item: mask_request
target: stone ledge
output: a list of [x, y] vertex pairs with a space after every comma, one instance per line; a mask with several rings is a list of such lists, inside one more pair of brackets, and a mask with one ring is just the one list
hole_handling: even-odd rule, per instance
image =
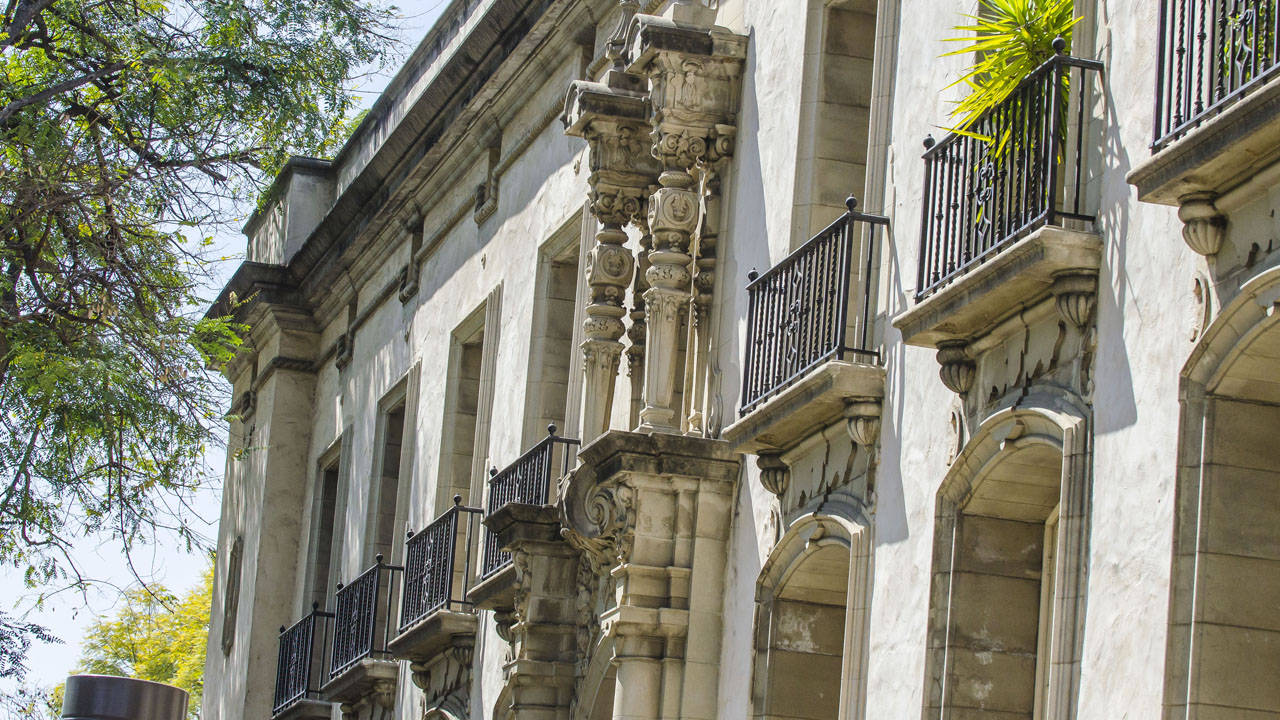
[[365, 657], [349, 667], [337, 676], [330, 679], [321, 689], [321, 695], [326, 700], [342, 703], [355, 703], [372, 694], [379, 683], [389, 682], [394, 686], [397, 681], [399, 673], [399, 664], [396, 660]]
[[308, 698], [304, 698], [295, 702], [276, 713], [272, 714], [272, 720], [331, 720], [334, 705], [330, 702]]
[[1182, 198], [1193, 193], [1223, 194], [1266, 167], [1280, 160], [1280, 76], [1240, 99], [1222, 112], [1204, 122], [1151, 157], [1129, 173], [1126, 180], [1137, 188], [1140, 201], [1177, 206]]
[[734, 482], [738, 479], [739, 455], [724, 441], [698, 437], [655, 432], [647, 433], [610, 430], [582, 449], [579, 454], [582, 466], [593, 469], [595, 477], [607, 478], [621, 472], [669, 476], [680, 476], [717, 481]]
[[388, 644], [388, 649], [394, 658], [420, 663], [429, 661], [446, 648], [455, 644], [456, 636], [465, 636], [468, 642], [473, 642], [477, 626], [477, 618], [473, 612], [459, 612], [441, 608], [401, 633]]
[[1017, 242], [981, 265], [894, 318], [893, 325], [900, 330], [906, 344], [934, 348], [949, 342], [969, 341], [985, 335], [1003, 321], [1023, 308], [1036, 304], [1052, 293], [1055, 277], [1067, 275], [1096, 275], [1101, 262], [1102, 242], [1100, 234], [1046, 226]]
[[884, 393], [885, 370], [879, 366], [840, 360], [832, 360], [823, 364], [783, 390], [724, 430], [721, 437], [735, 450], [744, 453], [758, 453], [762, 451], [781, 453], [799, 445], [808, 437], [841, 419], [848, 401], [870, 401], [882, 398]]

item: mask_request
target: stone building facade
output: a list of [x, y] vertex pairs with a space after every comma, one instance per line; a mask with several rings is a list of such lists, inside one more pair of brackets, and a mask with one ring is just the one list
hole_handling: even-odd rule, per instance
[[291, 161], [246, 229], [248, 254], [213, 311], [232, 307], [253, 327], [248, 349], [224, 369], [234, 392], [204, 703], [206, 719], [604, 720], [893, 718], [1257, 720], [1280, 717], [1280, 78], [1276, 0], [1078, 0], [1074, 38], [966, 135], [947, 131], [964, 57], [942, 56], [973, 0], [453, 0], [336, 159]]

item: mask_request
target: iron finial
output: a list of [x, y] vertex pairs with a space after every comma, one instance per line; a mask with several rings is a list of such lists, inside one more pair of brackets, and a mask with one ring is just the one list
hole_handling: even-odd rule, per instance
[[406, 538], [411, 538], [414, 534], [414, 532], [412, 528], [407, 528], [406, 533]]
[[558, 429], [556, 423], [551, 423], [547, 425], [548, 436], [555, 436]]
[[312, 606], [312, 608], [313, 612], [318, 611], [319, 607], [319, 602], [317, 601], [313, 601]]
[[749, 281], [754, 281], [758, 278], [759, 274], [755, 268], [754, 268], [746, 274]]
[[379, 565], [383, 564], [384, 556], [381, 552], [375, 555], [375, 562]]
[[1063, 54], [1067, 47], [1067, 40], [1061, 36], [1057, 36], [1052, 42], [1052, 46], [1056, 53]]
[[928, 134], [924, 140], [923, 144], [926, 150], [931, 149], [936, 143], [936, 141], [931, 134]]
[[490, 477], [495, 477], [498, 472], [496, 467], [491, 467], [489, 471], [489, 473]]
[[854, 213], [858, 204], [858, 199], [851, 194], [845, 201], [845, 205], [849, 213]]
[[279, 628], [279, 633], [282, 634], [286, 631], [286, 627], [282, 625]]
[[336, 590], [341, 591], [344, 585], [344, 584], [340, 582], [336, 584]]
[[456, 494], [453, 498], [453, 499], [455, 506], [457, 506], [461, 504], [462, 500], [462, 498], [460, 494]]

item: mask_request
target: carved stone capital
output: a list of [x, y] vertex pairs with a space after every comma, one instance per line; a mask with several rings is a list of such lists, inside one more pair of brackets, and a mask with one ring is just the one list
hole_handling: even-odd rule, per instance
[[1192, 193], [1179, 199], [1178, 217], [1184, 223], [1183, 237], [1188, 246], [1194, 251], [1203, 256], [1212, 256], [1219, 251], [1225, 237], [1226, 219], [1218, 210], [1214, 204], [1214, 195], [1210, 193]]
[[1079, 328], [1084, 328], [1092, 318], [1096, 305], [1098, 280], [1096, 274], [1071, 272], [1054, 276], [1052, 290], [1058, 312], [1066, 321]]
[[874, 447], [878, 439], [882, 409], [880, 401], [851, 401], [846, 403], [844, 411], [848, 432], [852, 441], [862, 448], [870, 448]]
[[568, 135], [581, 137], [587, 141], [589, 148], [590, 183], [592, 187], [593, 211], [601, 221], [622, 224], [633, 220], [641, 208], [637, 201], [653, 183], [659, 169], [650, 152], [650, 127], [642, 93], [615, 89], [601, 83], [576, 81], [570, 87], [562, 119]]
[[969, 355], [966, 341], [950, 341], [938, 344], [937, 360], [940, 365], [940, 377], [946, 387], [956, 393], [964, 395], [971, 389], [976, 377], [976, 365]]
[[789, 468], [786, 463], [782, 461], [780, 454], [763, 452], [757, 456], [757, 465], [761, 472], [761, 483], [764, 488], [775, 495], [781, 497], [786, 493], [790, 482]]

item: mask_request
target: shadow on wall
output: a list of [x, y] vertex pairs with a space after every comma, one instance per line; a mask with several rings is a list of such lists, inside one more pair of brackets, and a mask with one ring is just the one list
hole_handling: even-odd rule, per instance
[[[1125, 179], [1133, 166], [1124, 145], [1116, 109], [1117, 105], [1110, 82], [1103, 82], [1105, 121], [1101, 162], [1103, 171], [1097, 224], [1113, 239], [1104, 249], [1106, 255], [1100, 271], [1098, 298], [1095, 323], [1096, 331], [1093, 382], [1096, 387], [1085, 392], [1095, 396], [1099, 369], [1106, 368], [1106, 402], [1094, 406], [1095, 433], [1099, 435], [1131, 426], [1136, 422], [1136, 404], [1133, 388], [1133, 377], [1124, 338], [1128, 297], [1133, 294], [1127, 272], [1128, 247], [1132, 196], [1136, 191]], [[1112, 50], [1114, 46], [1108, 37], [1104, 62], [1107, 68], [1113, 67]]]

